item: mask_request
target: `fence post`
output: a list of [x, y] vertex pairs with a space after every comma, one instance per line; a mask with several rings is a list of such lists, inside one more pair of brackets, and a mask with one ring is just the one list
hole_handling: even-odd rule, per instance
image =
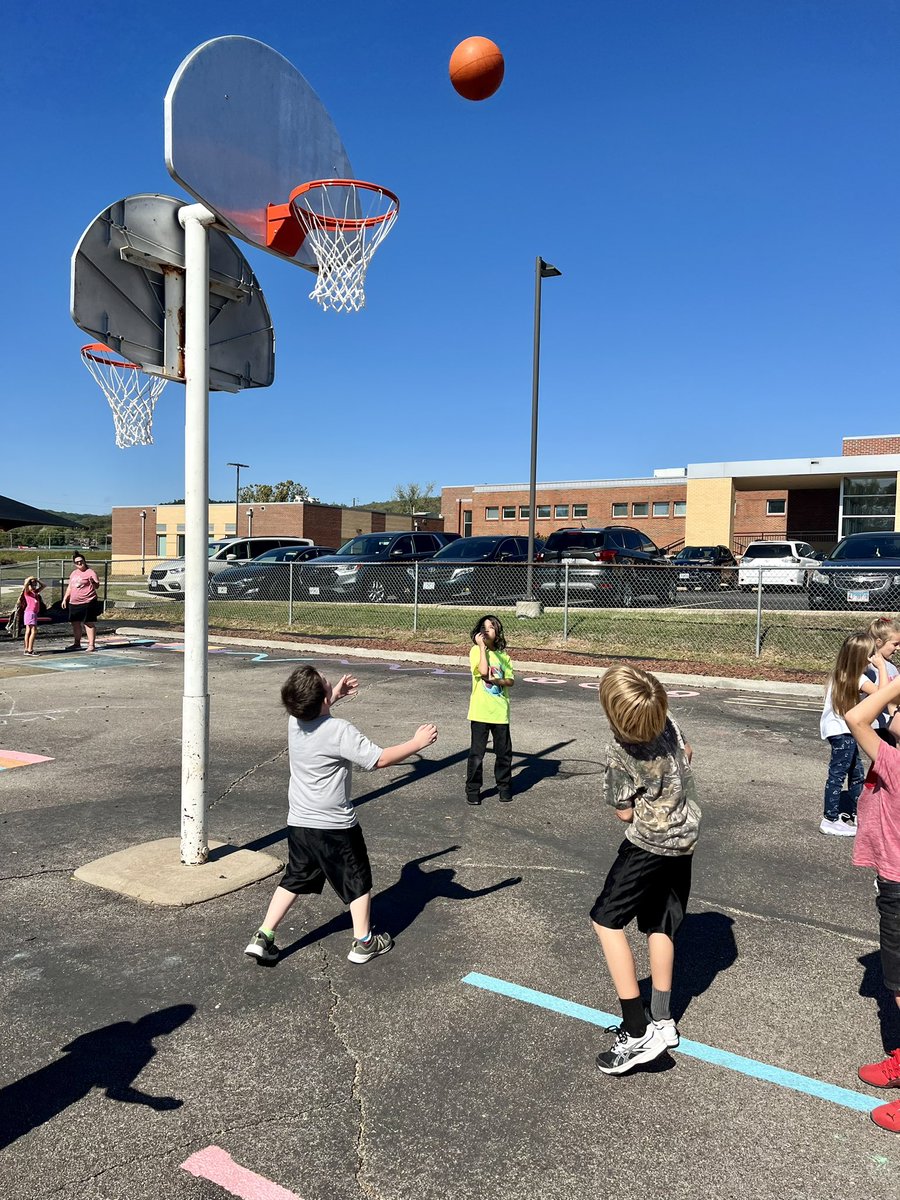
[[36, 560], [36, 565], [35, 574], [37, 579], [40, 580], [41, 573], [40, 568], [40, 554], [38, 554]]
[[762, 601], [762, 567], [758, 571], [757, 596], [757, 612], [756, 629], [755, 656], [760, 658], [761, 650], [761, 623]]
[[104, 564], [103, 597], [103, 609], [105, 613], [108, 604], [108, 595], [109, 575], [110, 561], [105, 559]]
[[565, 569], [564, 582], [564, 602], [563, 625], [563, 640], [567, 642], [568, 636], [569, 598], [569, 574], [570, 564], [567, 560], [564, 565]]
[[289, 577], [288, 620], [289, 626], [292, 625], [293, 615], [293, 595], [294, 573], [294, 561], [289, 562]]
[[413, 632], [418, 632], [418, 603], [419, 581], [419, 563], [417, 559], [414, 563], [414, 590], [413, 613]]

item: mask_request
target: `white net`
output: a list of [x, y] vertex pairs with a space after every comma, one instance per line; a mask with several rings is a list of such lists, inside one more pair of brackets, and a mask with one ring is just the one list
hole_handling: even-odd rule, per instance
[[138, 366], [120, 358], [116, 359], [109, 348], [100, 344], [92, 344], [82, 348], [81, 354], [82, 360], [101, 389], [111, 408], [114, 416], [116, 446], [121, 448], [153, 444], [152, 427], [154, 407], [167, 382], [164, 377], [145, 374]]
[[399, 205], [396, 196], [382, 188], [357, 181], [329, 180], [311, 182], [293, 194], [291, 201], [295, 216], [306, 232], [306, 242], [314, 251], [319, 267], [315, 286], [310, 295], [324, 310], [357, 311], [365, 306], [365, 282], [368, 265], [378, 247], [390, 231], [397, 216]]

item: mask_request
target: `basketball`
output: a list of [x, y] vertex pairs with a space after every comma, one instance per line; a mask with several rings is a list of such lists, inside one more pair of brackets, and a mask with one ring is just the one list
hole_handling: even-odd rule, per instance
[[492, 40], [478, 36], [473, 36], [462, 41], [453, 51], [449, 65], [450, 80], [457, 93], [467, 100], [480, 101], [492, 96], [499, 88], [503, 80], [505, 66], [503, 56], [498, 46]]

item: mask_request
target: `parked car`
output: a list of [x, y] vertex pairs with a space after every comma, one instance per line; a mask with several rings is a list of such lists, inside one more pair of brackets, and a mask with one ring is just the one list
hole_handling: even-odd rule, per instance
[[763, 586], [798, 588], [806, 588], [811, 572], [821, 559], [807, 542], [787, 539], [782, 541], [763, 541], [751, 543], [746, 549], [741, 559], [738, 577], [739, 590], [749, 591], [758, 587], [761, 577]]
[[230, 566], [210, 579], [209, 590], [210, 598], [221, 600], [269, 600], [286, 601], [301, 595], [299, 572], [290, 565], [304, 562], [335, 553], [336, 547], [308, 546], [282, 547], [269, 550], [248, 562]]
[[[525, 580], [524, 564], [528, 561], [528, 538], [520, 536], [475, 536], [455, 540], [418, 568], [419, 601], [438, 603], [455, 602], [485, 604], [514, 599], [524, 596]], [[409, 567], [408, 572], [411, 586], [415, 585], [416, 571]], [[543, 541], [535, 539], [535, 554], [543, 549]], [[505, 564], [520, 564], [505, 570]]]
[[568, 564], [568, 598], [570, 603], [581, 602], [596, 605], [627, 607], [649, 600], [664, 603], [674, 603], [676, 599], [676, 572], [661, 550], [645, 535], [635, 528], [621, 526], [594, 528], [562, 528], [550, 534], [540, 555], [535, 557], [539, 565], [535, 579], [536, 590], [546, 603], [562, 603], [566, 592], [566, 564]]
[[812, 571], [809, 584], [808, 603], [809, 609], [827, 609], [876, 608], [883, 612], [896, 611], [900, 606], [900, 533], [887, 531], [851, 534], [842, 539], [830, 554]]
[[385, 532], [360, 535], [350, 540], [335, 553], [305, 565], [301, 570], [301, 595], [311, 599], [349, 600], [358, 602], [379, 603], [392, 599], [408, 599], [411, 594], [411, 583], [406, 568], [410, 562], [430, 559], [447, 544], [458, 539], [459, 534], [438, 532]]
[[[268, 550], [285, 546], [312, 545], [312, 539], [292, 536], [254, 537], [224, 539], [210, 542], [208, 549], [209, 554], [208, 573], [210, 577], [217, 574], [235, 562], [252, 560]], [[180, 600], [184, 598], [184, 581], [185, 561], [183, 557], [160, 564], [151, 570], [148, 581], [148, 590], [154, 594], [161, 594], [171, 598]]]
[[721, 544], [716, 546], [686, 546], [679, 551], [671, 561], [677, 569], [677, 585], [689, 588], [699, 587], [703, 591], [735, 586], [737, 562], [730, 550]]

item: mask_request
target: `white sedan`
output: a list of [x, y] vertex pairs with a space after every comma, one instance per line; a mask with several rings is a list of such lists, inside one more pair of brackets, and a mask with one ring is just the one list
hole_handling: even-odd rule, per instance
[[757, 588], [761, 577], [763, 586], [806, 588], [809, 573], [818, 566], [820, 559], [809, 544], [801, 541], [785, 540], [750, 543], [741, 559], [738, 575], [738, 587], [742, 590], [751, 590]]

